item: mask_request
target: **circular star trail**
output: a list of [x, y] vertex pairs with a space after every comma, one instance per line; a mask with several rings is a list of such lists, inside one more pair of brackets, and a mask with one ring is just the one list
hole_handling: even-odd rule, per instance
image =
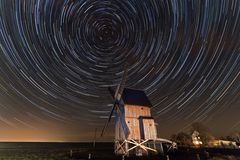
[[[211, 122], [211, 116], [222, 114], [231, 107], [235, 113], [239, 113], [240, 79], [240, 1], [236, 0], [203, 1], [197, 0], [191, 1], [183, 0], [179, 1], [141, 0], [80, 0], [76, 1], [72, 0], [0, 0], [0, 125], [6, 127], [17, 127], [22, 126], [33, 128], [40, 124], [54, 122], [59, 125], [70, 125], [86, 129], [102, 126], [113, 102], [107, 90], [108, 86], [115, 87], [120, 83], [126, 62], [129, 68], [126, 87], [145, 90], [153, 105], [153, 115], [159, 123], [167, 125], [174, 125], [175, 131], [195, 121]], [[229, 125], [239, 130], [239, 117], [229, 121]]]

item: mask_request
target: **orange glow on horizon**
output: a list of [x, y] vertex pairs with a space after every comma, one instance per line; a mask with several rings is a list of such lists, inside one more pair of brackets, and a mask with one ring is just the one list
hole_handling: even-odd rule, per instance
[[15, 129], [13, 130], [1, 131], [0, 140], [2, 142], [61, 142], [65, 141], [61, 135], [56, 136], [55, 134], [49, 131], [39, 130], [19, 130]]
[[91, 133], [77, 132], [77, 131], [70, 133], [66, 133], [66, 130], [58, 130], [44, 129], [40, 130], [24, 129], [20, 129], [14, 128], [16, 129], [10, 129], [4, 130], [0, 128], [0, 142], [79, 142], [93, 140], [86, 137], [93, 134]]

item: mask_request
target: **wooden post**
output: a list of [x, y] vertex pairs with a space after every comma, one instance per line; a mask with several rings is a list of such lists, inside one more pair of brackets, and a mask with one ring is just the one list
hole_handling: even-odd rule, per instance
[[154, 142], [153, 146], [154, 144], [154, 148], [156, 151], [156, 141], [154, 139], [153, 143]]
[[128, 148], [129, 150], [128, 142], [125, 142], [125, 153], [126, 151], [128, 156], [129, 155]]
[[199, 154], [196, 154], [196, 156], [197, 160], [200, 160], [200, 158]]
[[73, 153], [72, 148], [70, 151], [70, 157], [72, 157]]
[[95, 149], [96, 143], [96, 138], [97, 132], [97, 128], [95, 128], [94, 136], [93, 145], [94, 150]]
[[166, 160], [170, 160], [168, 155], [166, 155]]

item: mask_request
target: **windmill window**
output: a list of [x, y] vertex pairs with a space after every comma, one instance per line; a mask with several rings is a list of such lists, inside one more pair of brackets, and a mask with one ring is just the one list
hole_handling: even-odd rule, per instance
[[143, 110], [142, 106], [141, 109], [142, 110]]
[[130, 123], [130, 121], [127, 122]]
[[149, 125], [152, 126], [152, 124]]

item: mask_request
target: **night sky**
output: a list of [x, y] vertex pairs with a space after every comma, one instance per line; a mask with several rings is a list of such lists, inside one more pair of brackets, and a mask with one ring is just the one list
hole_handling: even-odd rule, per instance
[[[87, 141], [93, 139], [95, 127], [100, 132], [112, 107], [113, 100], [108, 91], [107, 87], [115, 87], [120, 83], [125, 64], [129, 65], [126, 87], [144, 90], [153, 104], [152, 113], [158, 125], [158, 137], [168, 137], [175, 132], [187, 131], [192, 122], [200, 122], [207, 126], [215, 136], [227, 135], [240, 130], [240, 0], [116, 0], [0, 0], [0, 141]], [[112, 121], [103, 140], [112, 140], [114, 132]]]

